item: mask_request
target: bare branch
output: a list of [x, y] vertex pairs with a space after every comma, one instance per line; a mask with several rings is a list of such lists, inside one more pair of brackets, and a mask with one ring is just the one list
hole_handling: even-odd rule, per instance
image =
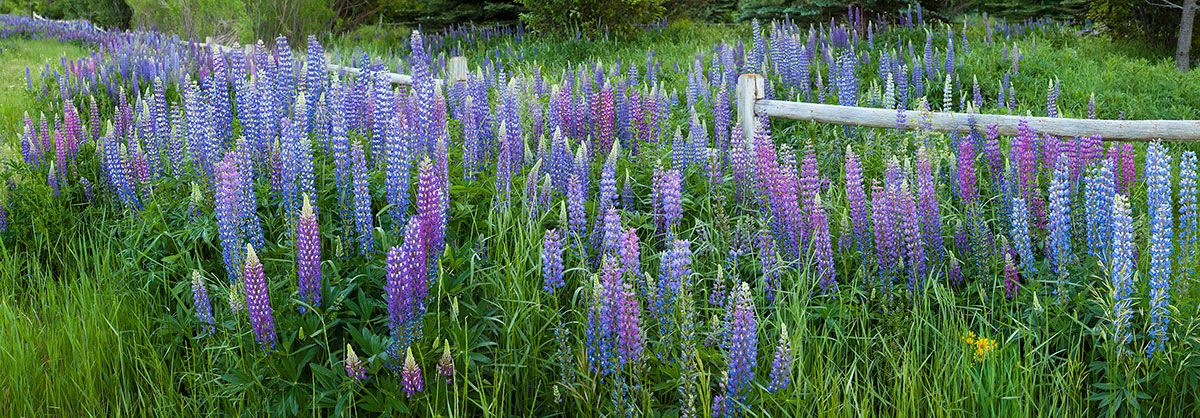
[[1152, 6], [1174, 8], [1183, 10], [1183, 5], [1173, 3], [1167, 0], [1146, 0], [1146, 3], [1152, 5]]

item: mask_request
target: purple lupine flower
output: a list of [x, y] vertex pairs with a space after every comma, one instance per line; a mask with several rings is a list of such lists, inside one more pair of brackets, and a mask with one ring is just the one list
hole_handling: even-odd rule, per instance
[[216, 215], [223, 256], [229, 280], [234, 281], [238, 276], [243, 238], [240, 232], [238, 197], [243, 177], [240, 172], [239, 166], [233, 153], [229, 153], [219, 162], [217, 167], [219, 179], [215, 192]]
[[924, 240], [926, 256], [940, 262], [945, 252], [940, 211], [940, 206], [937, 199], [937, 194], [934, 184], [930, 158], [926, 149], [923, 147], [918, 150], [917, 191], [917, 199], [916, 203], [920, 219], [921, 233]]
[[853, 226], [856, 248], [860, 253], [865, 255], [870, 244], [868, 233], [870, 220], [867, 205], [867, 199], [863, 187], [862, 168], [861, 163], [849, 144], [846, 149], [845, 175], [847, 191], [846, 195], [850, 210], [850, 215]]
[[1005, 256], [1004, 273], [1004, 285], [1005, 297], [1009, 299], [1016, 297], [1020, 287], [1019, 274], [1013, 261], [1013, 257], [1012, 253], [1008, 251], [1004, 251]]
[[1126, 196], [1118, 194], [1113, 197], [1111, 210], [1112, 226], [1111, 263], [1106, 264], [1111, 281], [1113, 310], [1110, 319], [1112, 324], [1115, 347], [1115, 355], [1119, 358], [1130, 352], [1127, 346], [1133, 338], [1130, 328], [1134, 313], [1132, 308], [1134, 287], [1133, 277], [1136, 269], [1136, 261], [1133, 254], [1134, 246], [1132, 239], [1132, 220]]
[[812, 234], [815, 247], [813, 251], [817, 267], [817, 274], [823, 295], [832, 292], [837, 292], [838, 284], [833, 259], [830, 234], [827, 215], [819, 194], [815, 203], [816, 207], [812, 217], [813, 230]]
[[353, 165], [353, 181], [355, 212], [355, 223], [359, 236], [360, 248], [362, 255], [367, 256], [373, 252], [374, 245], [373, 226], [373, 217], [371, 209], [371, 198], [369, 188], [369, 175], [361, 144], [355, 140], [352, 147], [351, 158]]
[[598, 234], [602, 240], [602, 245], [598, 248], [602, 251], [602, 255], [617, 257], [621, 251], [623, 234], [622, 233], [620, 217], [615, 207], [608, 207], [604, 212], [603, 217], [598, 217], [597, 223], [600, 224]]
[[907, 252], [905, 264], [908, 268], [908, 289], [915, 300], [923, 289], [923, 277], [927, 261], [925, 243], [921, 235], [921, 226], [922, 216], [905, 180], [898, 189], [892, 188], [896, 205], [899, 224]]
[[951, 258], [951, 265], [948, 274], [949, 281], [952, 286], [961, 286], [963, 279], [963, 273], [960, 265], [957, 258]]
[[1057, 287], [1055, 293], [1064, 296], [1068, 267], [1072, 261], [1070, 229], [1071, 222], [1071, 195], [1070, 176], [1067, 156], [1060, 154], [1054, 170], [1054, 174], [1050, 188], [1050, 244], [1047, 252], [1058, 279]]
[[987, 158], [989, 173], [994, 182], [1002, 176], [1004, 167], [1004, 158], [1000, 149], [998, 127], [995, 123], [987, 126], [985, 146], [985, 151]]
[[389, 349], [389, 356], [396, 355], [391, 359], [398, 360], [399, 349], [408, 346], [421, 338], [422, 318], [425, 311], [425, 300], [427, 292], [426, 247], [425, 229], [421, 225], [424, 221], [420, 216], [410, 217], [405, 229], [404, 241], [401, 247], [392, 247], [387, 254], [387, 279], [385, 290], [389, 316], [389, 328], [392, 334], [393, 343]]
[[723, 398], [725, 404], [724, 409], [729, 415], [736, 415], [746, 407], [745, 402], [754, 378], [754, 368], [757, 364], [757, 323], [754, 311], [754, 303], [747, 283], [741, 282], [730, 300], [725, 315], [726, 332], [722, 347], [725, 352], [728, 377]]
[[548, 229], [543, 237], [542, 266], [543, 266], [544, 288], [547, 292], [553, 294], [555, 290], [565, 285], [563, 278], [563, 262], [562, 258], [563, 244], [562, 239], [557, 229]]
[[[811, 220], [816, 217], [819, 204], [819, 195], [821, 187], [816, 157], [811, 139], [806, 142], [804, 156], [802, 160], [799, 178], [799, 193], [805, 217]], [[800, 222], [799, 240], [802, 251], [807, 248], [812, 236], [814, 227], [811, 222]], [[790, 173], [795, 164], [783, 164], [786, 173]], [[790, 202], [784, 204], [790, 206]], [[825, 230], [828, 231], [828, 225]]]
[[789, 338], [786, 325], [782, 325], [779, 341], [775, 353], [770, 374], [770, 382], [768, 388], [769, 391], [776, 392], [787, 388], [790, 384], [794, 365], [791, 352], [791, 342]]
[[197, 318], [201, 322], [203, 334], [209, 336], [214, 332], [215, 327], [211, 304], [206, 286], [202, 274], [197, 270], [193, 270], [192, 275], [193, 304]]
[[440, 358], [436, 368], [437, 374], [439, 378], [443, 378], [446, 384], [451, 384], [454, 375], [455, 369], [453, 358], [450, 351], [448, 340], [443, 340], [444, 342], [442, 355]]
[[635, 363], [641, 359], [644, 348], [643, 336], [640, 321], [641, 310], [638, 300], [634, 297], [633, 286], [629, 283], [622, 283], [620, 288], [613, 290], [614, 294], [613, 307], [615, 311], [615, 339], [617, 358], [620, 365]]
[[359, 384], [365, 379], [366, 372], [363, 364], [351, 346], [347, 343], [347, 350], [345, 364], [345, 368], [348, 378], [354, 381], [354, 383]]
[[[316, 211], [310, 202], [309, 195], [305, 194], [297, 226], [296, 238], [297, 242], [297, 269], [299, 294], [301, 301], [315, 307], [321, 306], [321, 300], [320, 237]], [[300, 312], [304, 313], [306, 308], [301, 305]]]
[[655, 186], [661, 195], [661, 210], [660, 215], [662, 230], [670, 235], [674, 234], [673, 230], [677, 227], [682, 219], [682, 197], [681, 193], [682, 181], [680, 171], [673, 169], [665, 171], [661, 179], [661, 183]]
[[421, 367], [416, 362], [412, 353], [412, 348], [408, 347], [406, 353], [406, 358], [401, 372], [402, 388], [405, 393], [407, 398], [411, 399], [414, 394], [419, 392], [423, 392], [424, 386]]
[[621, 237], [621, 246], [620, 253], [623, 271], [631, 277], [642, 277], [643, 274], [640, 269], [640, 254], [639, 241], [636, 228], [628, 228]]
[[444, 218], [446, 207], [443, 200], [444, 188], [429, 158], [425, 157], [418, 166], [418, 174], [417, 198], [418, 208], [417, 214], [422, 220], [421, 225], [423, 238], [428, 241], [424, 243], [426, 262], [429, 269], [437, 263], [445, 246], [445, 227]]
[[256, 339], [264, 349], [274, 349], [276, 340], [273, 315], [263, 267], [251, 245], [246, 245], [246, 260], [243, 275], [243, 281], [246, 297], [246, 304]]

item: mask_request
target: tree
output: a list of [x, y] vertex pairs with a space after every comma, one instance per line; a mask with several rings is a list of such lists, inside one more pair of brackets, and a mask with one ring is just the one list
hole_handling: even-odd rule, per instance
[[1181, 3], [1165, 0], [1147, 0], [1147, 2], [1154, 6], [1175, 8], [1181, 10], [1181, 16], [1179, 26], [1176, 49], [1176, 63], [1177, 69], [1181, 72], [1187, 72], [1190, 67], [1189, 57], [1192, 41], [1192, 30], [1195, 14], [1197, 10], [1197, 0], [1185, 0]]

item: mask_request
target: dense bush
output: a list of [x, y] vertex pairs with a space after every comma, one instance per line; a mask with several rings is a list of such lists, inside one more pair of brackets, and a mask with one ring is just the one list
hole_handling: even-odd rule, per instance
[[[102, 26], [109, 27], [125, 28], [129, 25], [131, 14], [130, 8], [124, 0], [47, 0], [43, 2], [20, 1], [15, 3], [28, 5], [35, 4], [40, 13], [51, 19], [85, 19]], [[14, 11], [27, 13], [29, 9], [17, 7]]]
[[522, 19], [532, 25], [537, 31], [564, 32], [578, 31], [585, 32], [613, 31], [624, 33], [638, 25], [643, 25], [660, 19], [664, 11], [665, 0], [625, 0], [611, 1], [589, 0], [519, 0], [529, 11], [521, 15]]
[[133, 11], [132, 26], [137, 27], [156, 28], [165, 32], [172, 32], [182, 36], [202, 38], [212, 36], [223, 41], [236, 39], [249, 40], [250, 28], [245, 4], [240, 0], [126, 0]]

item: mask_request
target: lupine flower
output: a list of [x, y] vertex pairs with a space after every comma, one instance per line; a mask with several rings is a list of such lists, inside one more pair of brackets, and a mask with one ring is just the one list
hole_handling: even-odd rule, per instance
[[866, 254], [867, 249], [870, 245], [869, 228], [870, 221], [867, 206], [867, 199], [863, 188], [862, 177], [862, 168], [858, 158], [848, 144], [846, 151], [845, 171], [847, 192], [847, 199], [850, 209], [850, 216], [853, 224], [856, 247], [861, 254]]
[[446, 203], [443, 198], [445, 191], [430, 159], [426, 156], [418, 166], [418, 185], [417, 190], [418, 216], [422, 218], [421, 226], [423, 238], [427, 240], [424, 244], [427, 269], [432, 269], [439, 259], [445, 244], [445, 217]]
[[614, 301], [613, 301], [616, 319], [615, 327], [616, 341], [617, 360], [620, 365], [635, 363], [641, 358], [644, 348], [643, 336], [640, 321], [641, 309], [638, 301], [634, 295], [631, 283], [623, 283], [619, 289], [615, 289]]
[[1010, 299], [1015, 298], [1020, 285], [1017, 269], [1013, 262], [1012, 253], [1005, 251], [1004, 280], [1004, 289], [1006, 298]]
[[351, 157], [354, 169], [353, 180], [355, 211], [355, 223], [357, 227], [362, 255], [367, 256], [373, 252], [374, 245], [373, 226], [373, 217], [371, 209], [371, 198], [369, 188], [368, 172], [361, 143], [354, 141]]
[[1150, 306], [1148, 335], [1152, 339], [1145, 350], [1148, 357], [1164, 347], [1169, 338], [1167, 334], [1170, 313], [1171, 261], [1173, 250], [1173, 227], [1170, 178], [1171, 174], [1170, 158], [1161, 144], [1156, 142], [1151, 145], [1147, 153], [1146, 175], [1148, 207], [1151, 211], [1150, 230]]
[[201, 321], [203, 333], [211, 336], [214, 331], [214, 318], [210, 301], [203, 277], [198, 270], [193, 270], [192, 275], [193, 303], [197, 318]]
[[[1185, 151], [1182, 155], [1180, 161], [1180, 189], [1179, 194], [1180, 216], [1179, 222], [1180, 230], [1180, 273], [1178, 277], [1182, 279], [1192, 277], [1195, 247], [1198, 235], [1197, 196], [1197, 160], [1194, 151]], [[1107, 178], [1111, 181], [1111, 175]]]
[[389, 356], [394, 355], [391, 359], [398, 360], [399, 349], [409, 346], [420, 338], [422, 317], [425, 311], [426, 283], [426, 266], [424, 228], [420, 227], [423, 221], [420, 217], [411, 217], [406, 225], [403, 244], [399, 247], [392, 247], [388, 252], [386, 262], [386, 273], [385, 298], [387, 303], [389, 318], [389, 326], [393, 342], [389, 349]]
[[403, 115], [396, 113], [389, 122], [386, 135], [382, 135], [382, 144], [383, 158], [386, 162], [385, 173], [386, 199], [390, 208], [394, 231], [398, 233], [405, 222], [404, 216], [409, 204], [408, 200], [409, 184], [412, 168], [412, 164], [409, 158], [410, 150], [410, 143], [414, 134], [412, 124], [403, 124]]
[[600, 277], [593, 278], [593, 282], [586, 331], [586, 350], [590, 372], [602, 376], [613, 374], [616, 356], [616, 329], [617, 313], [615, 307], [613, 295], [620, 291], [621, 282], [618, 262], [611, 257], [604, 257]]
[[833, 259], [827, 214], [821, 200], [820, 195], [816, 195], [815, 210], [812, 216], [813, 229], [812, 234], [815, 247], [813, 250], [816, 263], [819, 281], [823, 294], [837, 291], [838, 285]]
[[265, 349], [274, 349], [276, 338], [273, 315], [263, 268], [252, 246], [247, 245], [246, 259], [243, 279], [246, 298], [246, 305], [257, 341]]
[[765, 292], [765, 298], [769, 306], [773, 304], [776, 296], [776, 292], [780, 289], [780, 278], [781, 272], [777, 267], [779, 254], [776, 240], [771, 232], [768, 228], [764, 227], [758, 231], [758, 253], [760, 266], [762, 270], [763, 284]]
[[793, 368], [793, 363], [791, 351], [791, 342], [788, 336], [787, 326], [782, 326], [779, 341], [775, 353], [770, 376], [769, 391], [776, 392], [785, 389], [790, 385]]
[[1085, 194], [1085, 209], [1086, 215], [1088, 251], [1089, 255], [1107, 263], [1109, 258], [1112, 246], [1111, 236], [1112, 232], [1113, 213], [1112, 208], [1115, 191], [1110, 165], [1108, 161], [1102, 161], [1092, 174], [1086, 177]]
[[557, 229], [548, 229], [543, 237], [542, 266], [543, 264], [544, 289], [549, 293], [553, 294], [555, 290], [565, 285], [563, 278], [563, 262], [562, 258], [563, 244], [562, 239]]
[[892, 189], [895, 196], [893, 203], [899, 204], [895, 208], [898, 212], [892, 216], [898, 216], [898, 221], [905, 244], [906, 250], [906, 264], [908, 268], [908, 290], [914, 299], [920, 294], [924, 287], [923, 278], [927, 259], [925, 243], [921, 236], [920, 223], [921, 217], [907, 184], [907, 180], [903, 180], [899, 189]]
[[754, 368], [757, 363], [757, 323], [754, 311], [754, 303], [747, 283], [742, 282], [732, 296], [727, 307], [725, 321], [727, 328], [722, 346], [725, 352], [727, 378], [723, 400], [725, 404], [724, 411], [730, 415], [737, 415], [746, 408], [745, 402], [754, 378]]
[[241, 181], [243, 177], [239, 170], [239, 166], [233, 153], [229, 153], [218, 164], [219, 181], [216, 187], [216, 211], [218, 226], [218, 230], [222, 246], [222, 252], [229, 280], [233, 281], [237, 279], [238, 265], [240, 264], [241, 248], [243, 241], [239, 228], [239, 217], [238, 198]]
[[[924, 240], [924, 247], [927, 257], [939, 262], [945, 253], [939, 204], [934, 186], [931, 161], [926, 149], [922, 147], [918, 150], [917, 191], [917, 208], [920, 219], [921, 234]], [[920, 270], [924, 271], [924, 261], [922, 261]]]
[[450, 350], [448, 340], [444, 340], [443, 351], [442, 355], [437, 366], [437, 373], [439, 377], [444, 378], [446, 384], [450, 384], [454, 375], [455, 368], [453, 359]]
[[1111, 207], [1112, 227], [1111, 262], [1107, 264], [1111, 282], [1113, 310], [1110, 319], [1113, 329], [1115, 355], [1119, 358], [1130, 353], [1127, 345], [1133, 338], [1130, 328], [1134, 313], [1132, 308], [1134, 287], [1133, 277], [1136, 267], [1133, 252], [1134, 248], [1132, 240], [1132, 219], [1130, 213], [1130, 207], [1125, 196], [1117, 193], [1113, 198]]
[[1019, 197], [1014, 197], [1012, 200], [1012, 216], [1011, 225], [1013, 233], [1013, 239], [1016, 251], [1020, 258], [1020, 262], [1023, 272], [1026, 277], [1032, 277], [1036, 270], [1033, 264], [1033, 257], [1029, 232], [1029, 217], [1028, 207], [1025, 200]]
[[365, 380], [365, 368], [361, 361], [351, 346], [347, 343], [347, 350], [345, 364], [345, 368], [347, 375], [347, 377], [357, 384], [361, 383], [364, 378]]
[[620, 253], [623, 271], [631, 277], [642, 277], [643, 274], [640, 269], [640, 254], [639, 241], [636, 228], [628, 228], [621, 237], [621, 246]]
[[957, 259], [952, 257], [951, 262], [950, 268], [948, 272], [948, 277], [951, 285], [956, 286], [961, 285], [964, 277], [962, 271], [960, 264]]
[[1058, 278], [1055, 294], [1064, 296], [1068, 266], [1072, 264], [1071, 247], [1071, 194], [1068, 161], [1066, 156], [1060, 154], [1056, 164], [1050, 190], [1050, 242], [1048, 254]]
[[402, 388], [405, 393], [407, 398], [411, 399], [414, 394], [419, 392], [423, 392], [424, 386], [421, 367], [416, 362], [412, 353], [412, 349], [410, 346], [406, 352], [406, 358], [401, 372]]
[[[321, 304], [320, 237], [317, 216], [307, 194], [304, 194], [302, 208], [297, 226], [297, 265], [299, 294], [301, 301], [318, 308]], [[304, 314], [305, 308], [301, 305], [300, 311]]]
[[678, 225], [682, 218], [682, 199], [681, 191], [682, 181], [680, 171], [673, 169], [664, 171], [661, 184], [656, 185], [656, 189], [661, 193], [661, 208], [660, 217], [662, 224], [663, 231], [673, 235], [673, 231]]

